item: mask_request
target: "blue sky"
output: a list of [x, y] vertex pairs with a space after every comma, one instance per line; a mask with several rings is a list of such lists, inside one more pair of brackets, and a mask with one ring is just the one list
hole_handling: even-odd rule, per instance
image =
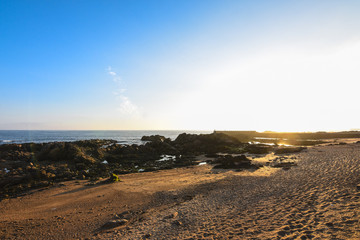
[[200, 129], [243, 129], [292, 131], [343, 130], [360, 127], [360, 108], [358, 102], [360, 50], [360, 5], [358, 1], [155, 1], [4, 1], [0, 5], [0, 129]]

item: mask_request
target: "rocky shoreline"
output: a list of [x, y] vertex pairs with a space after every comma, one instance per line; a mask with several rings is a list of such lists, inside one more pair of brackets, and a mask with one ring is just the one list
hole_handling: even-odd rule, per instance
[[[138, 162], [145, 162], [135, 168], [133, 173], [117, 174], [119, 181], [113, 176], [113, 184], [106, 184], [113, 167], [120, 163], [111, 161], [106, 149], [117, 148], [118, 144], [110, 142], [106, 145], [96, 140], [75, 143], [79, 145], [65, 147], [66, 143], [56, 143], [43, 144], [44, 151], [51, 160], [39, 159], [35, 162], [32, 158], [26, 162], [33, 168], [42, 170], [54, 164], [54, 174], [61, 176], [60, 166], [65, 163], [55, 158], [59, 145], [69, 150], [77, 147], [81, 150], [72, 161], [67, 161], [68, 166], [74, 177], [69, 176], [69, 180], [56, 179], [48, 186], [29, 190], [24, 188], [0, 201], [0, 232], [3, 239], [232, 239], [359, 239], [360, 227], [359, 222], [360, 190], [359, 181], [359, 163], [360, 146], [356, 139], [351, 142], [303, 148], [255, 145], [232, 142], [226, 137], [213, 135], [193, 136], [182, 135], [182, 143], [167, 140], [159, 136], [148, 136], [144, 145], [130, 147], [138, 150], [128, 153], [134, 155], [146, 146], [156, 144], [160, 146], [165, 142], [183, 154], [191, 160], [184, 163], [185, 167], [176, 167], [177, 155], [154, 156], [154, 160], [141, 160], [139, 153]], [[95, 169], [100, 163], [110, 168], [104, 172], [104, 177], [86, 177], [82, 181], [73, 169], [81, 161], [95, 159], [94, 163], [87, 165]], [[171, 167], [163, 170], [138, 171], [152, 163]], [[9, 162], [20, 162], [17, 157], [11, 160], [10, 156], [28, 156], [23, 152], [14, 152], [8, 151], [6, 156]], [[211, 148], [211, 142], [227, 142], [222, 145], [222, 151], [216, 153]], [[88, 150], [98, 150], [102, 159]], [[9, 168], [8, 176], [15, 172], [18, 168]], [[197, 149], [191, 151], [191, 143], [196, 143]], [[261, 154], [253, 152], [263, 152], [269, 146], [269, 152]], [[126, 153], [113, 155], [120, 159]], [[8, 185], [9, 189], [18, 187], [21, 183], [17, 185]], [[39, 149], [33, 156], [41, 156]], [[34, 183], [44, 181], [33, 179]], [[94, 144], [95, 148], [90, 148], [90, 143]], [[127, 145], [118, 149], [128, 149]]]
[[[266, 154], [272, 152], [280, 154], [303, 151], [304, 147], [294, 147], [272, 146], [261, 144], [255, 144], [243, 143], [236, 139], [222, 133], [202, 134], [198, 135], [182, 133], [174, 140], [157, 135], [143, 137], [144, 145], [122, 145], [113, 140], [88, 140], [72, 142], [33, 143], [19, 144], [0, 145], [0, 199], [16, 196], [34, 188], [47, 187], [59, 182], [71, 180], [88, 180], [96, 182], [114, 174], [118, 175], [130, 173], [154, 171], [194, 165], [198, 164], [196, 157], [200, 155], [208, 156], [207, 163], [211, 163], [217, 168], [232, 168], [240, 170], [252, 168], [256, 169], [270, 163], [255, 164], [242, 154]], [[286, 163], [273, 166], [287, 168], [293, 164]]]

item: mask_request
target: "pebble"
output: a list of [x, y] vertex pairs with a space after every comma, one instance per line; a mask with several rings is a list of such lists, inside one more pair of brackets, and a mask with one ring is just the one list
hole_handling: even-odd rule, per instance
[[172, 218], [176, 218], [178, 216], [178, 212], [174, 212], [171, 216]]
[[128, 221], [127, 219], [119, 219], [117, 220], [111, 220], [104, 225], [105, 228], [112, 228], [124, 225], [129, 222]]

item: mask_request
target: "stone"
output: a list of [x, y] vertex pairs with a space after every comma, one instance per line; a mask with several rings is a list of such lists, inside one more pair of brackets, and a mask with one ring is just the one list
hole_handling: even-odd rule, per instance
[[128, 220], [126, 219], [118, 219], [116, 220], [111, 220], [103, 225], [104, 228], [113, 228], [124, 225], [128, 223]]
[[280, 231], [279, 230], [278, 235], [282, 237], [286, 235], [286, 232], [284, 231]]
[[252, 164], [251, 161], [245, 155], [237, 156], [234, 157], [230, 155], [225, 155], [215, 160], [214, 163], [216, 164], [214, 168], [233, 169], [248, 169], [252, 168], [256, 169], [258, 168], [257, 166]]
[[183, 223], [181, 221], [177, 220], [173, 222], [173, 224], [179, 226], [183, 225]]
[[277, 154], [293, 153], [297, 153], [302, 151], [308, 148], [304, 147], [283, 147], [285, 148], [280, 148], [275, 150], [274, 153]]
[[142, 237], [145, 239], [152, 237], [151, 236], [151, 234], [149, 233], [147, 234], [146, 234]]
[[153, 135], [149, 136], [143, 136], [141, 139], [141, 141], [159, 142], [172, 141], [168, 138], [163, 137], [165, 136], [156, 135]]

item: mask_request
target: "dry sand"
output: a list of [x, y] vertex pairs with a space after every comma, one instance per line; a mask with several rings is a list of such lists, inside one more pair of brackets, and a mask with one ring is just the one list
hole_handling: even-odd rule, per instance
[[[297, 157], [298, 166], [287, 170], [265, 168], [252, 172], [212, 171], [210, 166], [206, 165], [155, 172], [132, 174], [121, 176], [123, 182], [104, 185], [86, 186], [87, 181], [69, 182], [48, 189], [34, 191], [28, 195], [0, 202], [0, 239], [141, 239], [145, 238], [154, 239], [360, 239], [360, 191], [356, 187], [360, 182], [360, 143], [346, 145], [313, 147], [304, 152], [292, 155]], [[109, 220], [126, 218], [121, 227], [103, 227]]]

